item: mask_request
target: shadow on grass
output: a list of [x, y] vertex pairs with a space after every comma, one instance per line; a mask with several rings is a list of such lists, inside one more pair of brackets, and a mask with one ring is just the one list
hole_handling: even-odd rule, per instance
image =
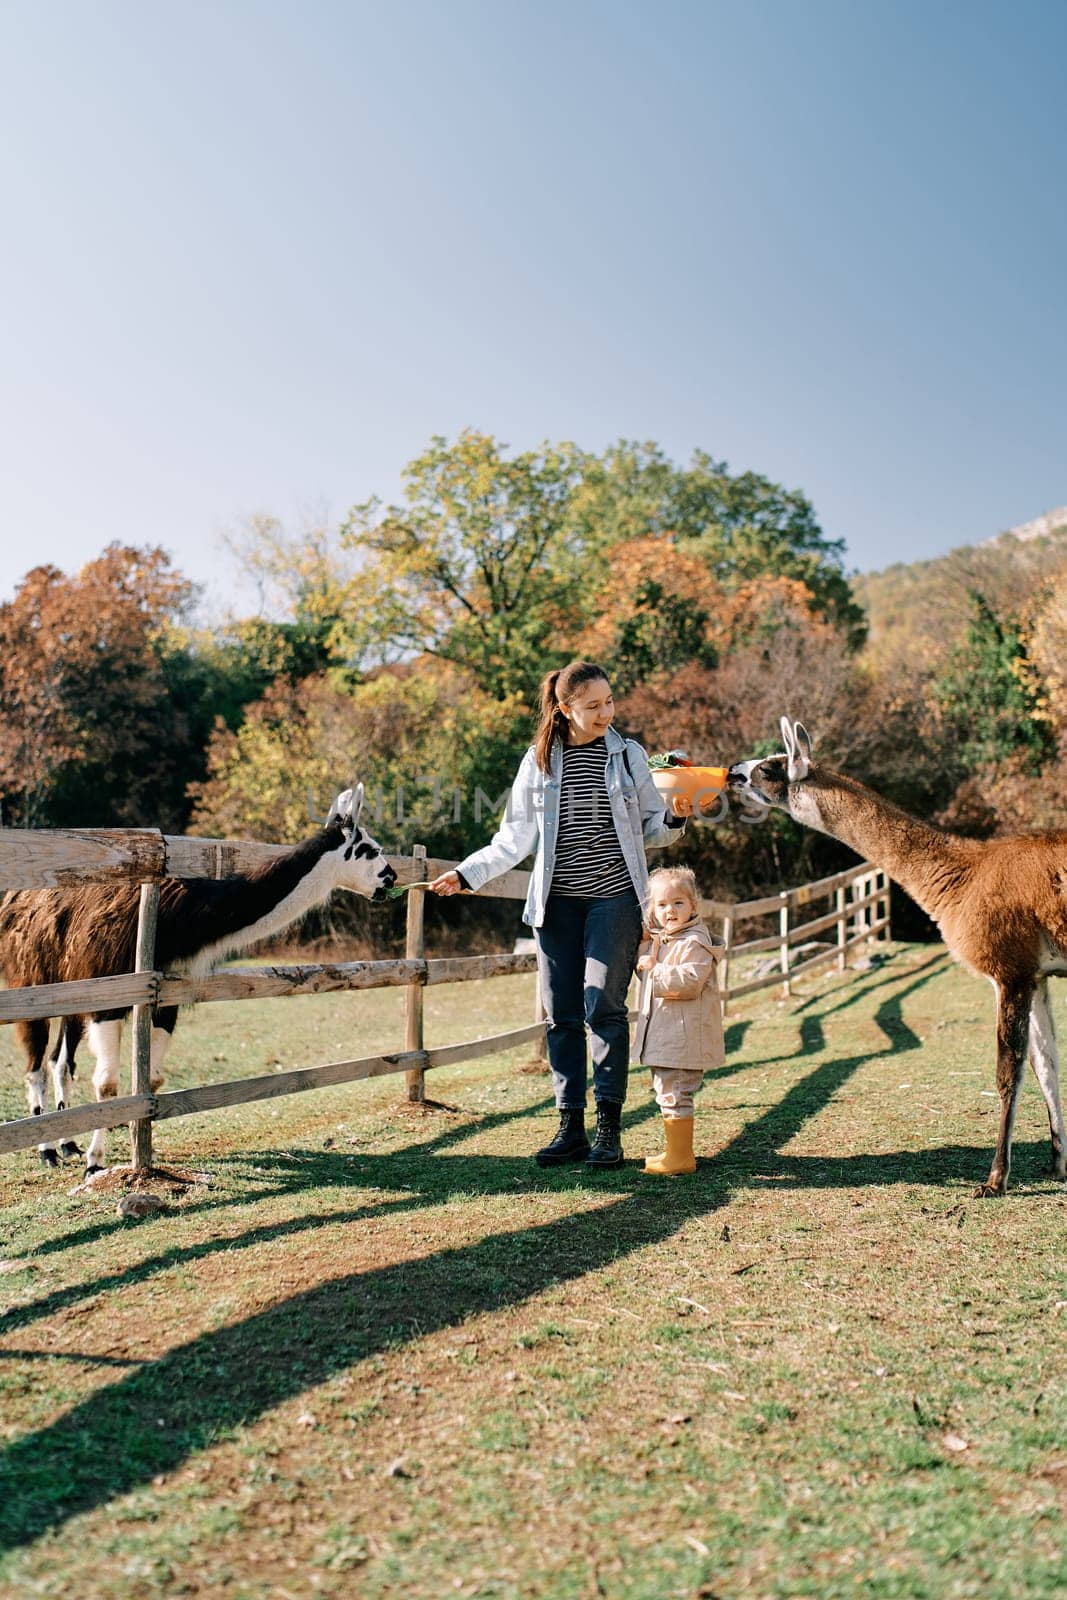
[[[715, 1170], [707, 1182], [635, 1195], [632, 1175], [611, 1174], [617, 1195], [611, 1205], [528, 1228], [492, 1234], [469, 1246], [334, 1279], [223, 1329], [202, 1334], [73, 1408], [59, 1422], [14, 1442], [0, 1467], [0, 1545], [11, 1548], [176, 1466], [229, 1430], [245, 1424], [370, 1355], [486, 1312], [517, 1306], [552, 1285], [575, 1279], [672, 1235], [687, 1219], [714, 1211], [734, 1192], [732, 1178]], [[385, 1179], [392, 1163], [393, 1183], [419, 1187], [428, 1203], [477, 1188], [479, 1176], [513, 1192], [513, 1178], [529, 1179], [529, 1163], [523, 1158], [439, 1158], [415, 1165], [409, 1155], [400, 1162], [388, 1155], [373, 1160], [375, 1178]], [[818, 1069], [760, 1121], [764, 1132], [741, 1135], [759, 1150], [790, 1137], [838, 1086], [842, 1078], [833, 1064]], [[325, 1152], [302, 1164], [304, 1182], [328, 1169], [332, 1158]]]
[[[855, 979], [845, 994], [835, 999], [835, 992], [813, 996], [795, 1006], [789, 1015], [800, 1015], [801, 1046], [789, 1055], [800, 1058], [822, 1050], [821, 1019], [854, 1005], [873, 990], [902, 979], [908, 973], [933, 975], [951, 963], [944, 951], [916, 968], [896, 973], [878, 969], [881, 975]], [[411, 1141], [403, 1150], [440, 1151], [485, 1131], [553, 1107], [550, 1096], [534, 1103], [486, 1114], [469, 1113], [456, 1122], [449, 1122], [430, 1138]], [[39, 1258], [80, 1248], [129, 1229], [127, 1221], [111, 1216], [34, 1246], [33, 1256]], [[237, 1203], [231, 1194], [205, 1196], [203, 1200], [181, 1206], [182, 1217], [218, 1211], [231, 1215], [236, 1203], [253, 1204], [294, 1187], [288, 1183], [279, 1188], [266, 1186]], [[783, 1055], [756, 1060], [729, 1061], [723, 1066], [704, 1073], [705, 1083], [723, 1079], [751, 1068], [780, 1062]], [[751, 1018], [728, 1023], [725, 1035], [727, 1055], [733, 1055], [741, 1049]], [[629, 1130], [654, 1117], [657, 1109], [651, 1099], [643, 1105], [635, 1104], [624, 1113], [623, 1128]], [[261, 1167], [275, 1158], [256, 1150], [234, 1159], [234, 1165], [255, 1161]], [[640, 1068], [631, 1070], [631, 1095], [649, 1087]], [[827, 1000], [835, 1001], [813, 1020], [802, 1015], [809, 1007]], [[227, 1161], [216, 1158], [208, 1164], [216, 1168], [227, 1166]], [[307, 1175], [305, 1170], [298, 1186], [305, 1187]]]
[[[747, 1185], [807, 1171], [817, 1187], [823, 1166], [836, 1174], [841, 1165], [778, 1155], [864, 1062], [913, 1048], [917, 1041], [899, 1014], [903, 999], [933, 975], [920, 973], [877, 1008], [888, 1043], [884, 1051], [823, 1062], [791, 1086], [780, 1101], [751, 1123], [691, 1182], [665, 1185], [630, 1168], [598, 1175], [574, 1169], [540, 1175], [526, 1157], [441, 1156], [445, 1133], [394, 1154], [358, 1157], [358, 1172], [336, 1151], [256, 1158], [275, 1175], [273, 1192], [350, 1181], [403, 1191], [402, 1208], [435, 1205], [474, 1192], [514, 1195], [518, 1190], [576, 1188], [614, 1197], [609, 1204], [534, 1226], [491, 1234], [470, 1245], [335, 1278], [219, 1330], [203, 1333], [82, 1401], [54, 1423], [14, 1441], [0, 1462], [0, 1548], [13, 1548], [180, 1465], [191, 1454], [367, 1357], [487, 1312], [518, 1306], [552, 1286], [579, 1278], [670, 1237], [693, 1218], [711, 1215]], [[346, 1220], [336, 1213], [178, 1251], [181, 1260], [309, 1226]], [[899, 1157], [870, 1157], [868, 1182], [902, 1181]], [[146, 1262], [106, 1284], [113, 1288], [161, 1269]], [[170, 1264], [171, 1251], [155, 1259]]]
[[[449, 1124], [432, 1139], [417, 1141], [407, 1148], [430, 1151], [444, 1148], [480, 1132], [498, 1127], [551, 1105], [550, 1100], [487, 1114], [468, 1113], [461, 1122]], [[231, 1217], [237, 1207], [257, 1204], [262, 1200], [308, 1187], [307, 1170], [281, 1186], [266, 1184], [236, 1197], [231, 1192], [215, 1193], [195, 1202], [182, 1203], [181, 1218], [200, 1216], [217, 1210]], [[130, 1229], [126, 1220], [113, 1215], [33, 1246], [32, 1259], [61, 1254]], [[264, 1171], [268, 1163], [275, 1160], [274, 1153], [253, 1149], [228, 1158], [212, 1158], [205, 1164], [215, 1171], [253, 1166]], [[338, 1153], [340, 1162], [364, 1159], [357, 1151]], [[5, 1313], [0, 1313], [0, 1332], [17, 1324], [5, 1318]], [[334, 1181], [349, 1181], [350, 1174]], [[220, 1248], [227, 1248], [227, 1240], [220, 1241]], [[14, 1318], [15, 1312], [6, 1313], [6, 1318]]]
[[[181, 1206], [182, 1219], [215, 1210], [232, 1219], [235, 1209], [317, 1188], [332, 1189], [349, 1186], [376, 1189], [401, 1188], [412, 1193], [345, 1211], [326, 1211], [171, 1247], [117, 1272], [81, 1280], [0, 1313], [0, 1335], [5, 1335], [106, 1292], [128, 1288], [175, 1267], [341, 1223], [354, 1223], [447, 1202], [459, 1194], [512, 1194], [520, 1187], [543, 1189], [549, 1184], [567, 1188], [629, 1184], [643, 1162], [631, 1159], [618, 1173], [587, 1175], [580, 1165], [549, 1173], [537, 1170], [529, 1160], [468, 1154], [442, 1167], [438, 1159], [453, 1145], [536, 1112], [554, 1110], [552, 1100], [541, 1100], [533, 1104], [456, 1123], [383, 1156], [362, 1152], [302, 1150], [298, 1153], [255, 1152], [256, 1169], [269, 1177], [265, 1185], [235, 1199], [232, 1193]], [[130, 1230], [128, 1221], [111, 1219], [38, 1246], [33, 1258], [94, 1243], [116, 1231]], [[627, 1133], [660, 1115], [652, 1098], [624, 1113], [623, 1128]], [[739, 1062], [708, 1071], [705, 1080], [722, 1079], [744, 1071], [748, 1063]], [[0, 1363], [12, 1353], [0, 1347]], [[216, 1160], [213, 1166], [225, 1168], [226, 1160]]]
[[725, 1051], [728, 1056], [732, 1055], [742, 1049], [746, 1035], [752, 1025], [752, 1019], [745, 1019], [727, 1023], [724, 1030], [724, 1037]]
[[917, 965], [908, 965], [899, 970], [900, 953], [887, 957], [867, 974], [853, 972], [851, 980], [844, 989], [810, 996], [794, 1005], [792, 1015], [801, 1016], [822, 1002], [828, 1002], [820, 1012], [822, 1018], [833, 1016], [853, 1007], [876, 990], [898, 982], [905, 976], [922, 977], [924, 981], [950, 968], [954, 964], [945, 947], [939, 947], [934, 953]]
[[[918, 965], [899, 966], [899, 956], [890, 956], [869, 974], [854, 974], [845, 991], [836, 989], [816, 994], [792, 1004], [788, 1010], [783, 1010], [783, 1021], [797, 1021], [800, 1035], [800, 1048], [746, 1060], [745, 1068], [776, 1065], [783, 1061], [820, 1053], [826, 1048], [825, 1025], [827, 1020], [869, 998], [876, 990], [899, 983], [907, 977], [916, 977], [925, 982], [949, 969], [953, 962], [943, 949]], [[887, 1034], [894, 1025], [905, 1026], [903, 1019], [876, 1018]], [[817, 1012], [811, 1011], [816, 1005], [822, 1008]]]
[[[900, 1184], [942, 1186], [955, 1180], [966, 1180], [962, 1195], [973, 1196], [974, 1175], [988, 1169], [992, 1143], [980, 1145], [935, 1145], [921, 1151], [907, 1150], [845, 1156], [777, 1156], [773, 1171], [763, 1175], [763, 1190], [829, 1188], [867, 1188]], [[1062, 1180], [1053, 1178], [1048, 1161], [1049, 1141], [1041, 1139], [1013, 1145], [1012, 1180], [1017, 1193], [1020, 1183], [1040, 1183], [1046, 1180], [1056, 1193], [1062, 1193]]]

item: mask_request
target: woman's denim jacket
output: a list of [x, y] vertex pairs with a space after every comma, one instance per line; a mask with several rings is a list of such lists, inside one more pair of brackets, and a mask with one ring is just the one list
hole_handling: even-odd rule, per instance
[[[558, 835], [563, 748], [559, 740], [553, 746], [550, 759], [551, 773], [546, 776], [537, 766], [533, 747], [527, 750], [514, 781], [501, 823], [491, 842], [459, 863], [458, 872], [473, 891], [504, 872], [517, 866], [537, 847], [522, 921], [535, 928], [542, 925], [554, 867]], [[609, 727], [604, 736], [607, 748], [606, 779], [609, 800], [623, 856], [640, 902], [643, 906], [649, 882], [644, 850], [668, 845], [680, 838], [684, 827], [677, 819], [671, 827], [664, 801], [653, 783], [644, 749]]]

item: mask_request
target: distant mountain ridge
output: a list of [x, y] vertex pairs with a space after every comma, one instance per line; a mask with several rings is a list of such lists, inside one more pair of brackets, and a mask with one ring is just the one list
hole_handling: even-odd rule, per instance
[[1024, 541], [1047, 536], [1063, 531], [1067, 531], [1067, 504], [1050, 511], [1029, 522], [1015, 526], [983, 543], [990, 544], [999, 539], [1011, 537]]
[[901, 562], [851, 578], [854, 595], [868, 615], [867, 653], [874, 663], [929, 670], [962, 631], [973, 611], [972, 594], [979, 591], [999, 613], [1019, 612], [1048, 584], [1067, 584], [1067, 505], [969, 546], [964, 544], [941, 556], [908, 563]]

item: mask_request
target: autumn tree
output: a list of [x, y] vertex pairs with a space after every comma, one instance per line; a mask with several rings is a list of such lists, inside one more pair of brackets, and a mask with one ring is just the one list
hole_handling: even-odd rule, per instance
[[0, 606], [0, 776], [5, 822], [27, 825], [128, 825], [174, 819], [160, 816], [159, 794], [184, 788], [182, 764], [189, 756], [187, 731], [174, 723], [160, 641], [190, 603], [193, 589], [159, 548], [136, 549], [115, 544], [71, 578], [50, 565], [32, 569], [18, 587], [14, 599]]
[[1067, 527], [1046, 537], [1024, 540], [1009, 534], [981, 544], [956, 548], [944, 556], [911, 563], [895, 563], [880, 571], [856, 576], [853, 587], [870, 620], [864, 655], [872, 670], [885, 677], [920, 667], [930, 678], [937, 675], [947, 654], [959, 643], [974, 619], [973, 594], [995, 597], [997, 614], [1032, 618], [1040, 607], [1040, 597], [1062, 592], [1067, 583]]
[[[366, 823], [391, 854], [407, 854], [416, 841], [425, 845], [431, 855], [453, 860], [484, 841], [495, 824], [524, 744], [529, 737], [528, 717], [516, 727], [517, 704], [493, 699], [450, 663], [424, 658], [376, 670], [356, 686], [340, 690], [326, 673], [297, 684], [279, 677], [232, 732], [220, 723], [210, 740], [207, 777], [193, 786], [192, 830], [201, 833], [292, 842], [304, 837], [324, 816], [335, 793], [356, 779], [366, 785]], [[426, 934], [434, 952], [505, 948], [518, 931], [518, 902], [483, 900], [439, 903], [429, 896]], [[378, 909], [347, 895], [314, 916], [304, 935], [342, 941], [352, 954], [403, 953], [404, 905]]]
[[718, 618], [728, 600], [702, 560], [679, 549], [668, 537], [634, 537], [613, 547], [601, 565], [601, 580], [590, 584], [590, 608], [595, 619], [572, 639], [573, 654], [609, 664], [616, 695], [625, 695], [639, 683], [690, 662], [704, 668], [714, 667], [719, 655]]
[[1045, 706], [1062, 748], [1067, 752], [1067, 569], [1062, 580], [1044, 587], [1030, 610], [1026, 626], [1027, 649], [1035, 669], [1045, 683], [1047, 692]]

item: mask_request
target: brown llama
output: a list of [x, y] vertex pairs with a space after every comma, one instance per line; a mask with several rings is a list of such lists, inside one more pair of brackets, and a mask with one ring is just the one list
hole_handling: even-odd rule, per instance
[[[158, 969], [201, 975], [231, 954], [281, 932], [337, 889], [348, 889], [373, 900], [382, 900], [397, 878], [377, 842], [358, 825], [364, 798], [361, 784], [338, 795], [324, 826], [301, 844], [261, 866], [217, 880], [204, 878], [164, 879], [160, 886], [155, 958]], [[140, 890], [135, 881], [10, 892], [0, 897], [0, 970], [11, 988], [77, 981], [134, 971]], [[122, 1027], [129, 1008], [91, 1014], [88, 1041], [96, 1063], [92, 1082], [98, 1100], [118, 1094]], [[31, 1115], [44, 1110], [44, 1063], [49, 1041], [50, 1022], [40, 1019], [14, 1025], [27, 1056], [26, 1085]], [[56, 1110], [69, 1105], [75, 1051], [82, 1032], [82, 1018], [72, 1017], [62, 1024], [50, 1058]], [[162, 1082], [162, 1062], [178, 1019], [176, 1006], [153, 1009], [151, 1040], [151, 1084], [154, 1091]], [[95, 1130], [86, 1153], [87, 1172], [101, 1169], [106, 1131]], [[54, 1146], [39, 1146], [43, 1161], [59, 1164]], [[65, 1157], [81, 1153], [72, 1141], [63, 1141], [59, 1152]]]
[[1054, 1176], [1067, 1176], [1067, 1139], [1059, 1090], [1057, 1049], [1047, 979], [1067, 975], [1067, 831], [974, 841], [915, 818], [857, 782], [812, 762], [810, 738], [801, 724], [781, 718], [785, 751], [768, 758], [737, 763], [729, 770], [728, 792], [758, 805], [782, 808], [800, 823], [837, 838], [887, 871], [935, 921], [951, 954], [971, 971], [990, 980], [997, 996], [996, 1079], [1002, 1111], [989, 1179], [976, 1190], [978, 1196], [1003, 1195], [1009, 1178], [1013, 1126], [1028, 1053], [1049, 1113]]

